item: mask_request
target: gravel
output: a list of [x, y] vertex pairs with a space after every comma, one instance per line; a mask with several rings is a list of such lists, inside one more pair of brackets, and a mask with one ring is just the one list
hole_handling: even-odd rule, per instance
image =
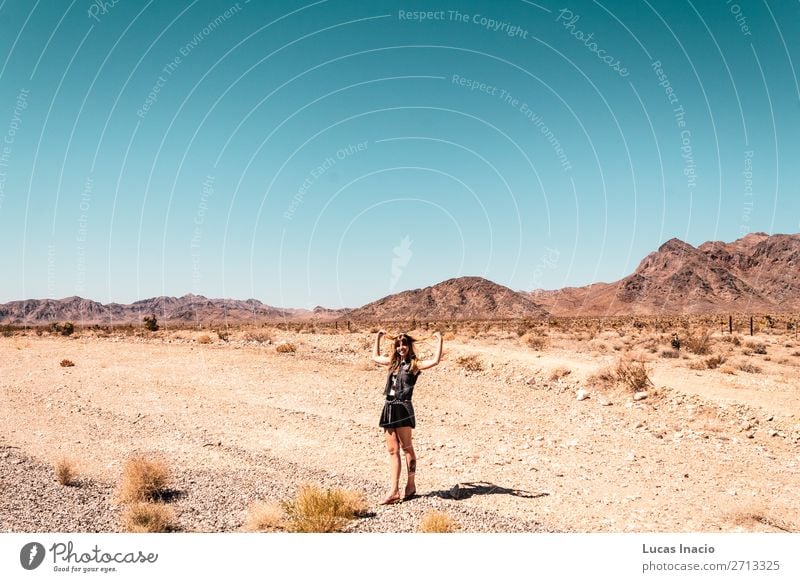
[[[367, 481], [358, 481], [301, 466], [281, 459], [231, 449], [226, 451], [241, 458], [241, 467], [228, 472], [193, 470], [172, 475], [172, 486], [164, 501], [173, 508], [175, 515], [174, 531], [193, 532], [226, 532], [241, 531], [249, 508], [255, 501], [278, 502], [292, 498], [300, 484], [313, 483], [324, 488], [340, 488], [362, 492], [374, 505], [348, 525], [347, 531], [361, 533], [418, 532], [423, 517], [430, 511], [444, 512], [455, 521], [459, 532], [547, 532], [541, 524], [511, 518], [470, 505], [469, 497], [485, 494], [516, 494], [510, 491], [485, 486], [462, 488], [458, 499], [453, 499], [451, 491], [422, 492], [410, 500], [388, 506], [381, 506], [376, 503], [385, 493], [385, 485]], [[75, 485], [65, 486], [57, 483], [53, 468], [23, 454], [15, 448], [0, 445], [0, 532], [81, 532], [96, 533], [121, 531], [120, 516], [123, 506], [114, 502], [114, 484], [79, 479]]]

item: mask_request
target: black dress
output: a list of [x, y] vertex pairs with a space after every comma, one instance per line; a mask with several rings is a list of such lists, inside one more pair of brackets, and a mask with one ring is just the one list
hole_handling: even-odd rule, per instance
[[410, 371], [411, 361], [402, 361], [399, 371], [392, 371], [388, 374], [384, 393], [386, 397], [379, 422], [379, 426], [384, 428], [415, 427], [415, 415], [412, 401], [413, 391], [419, 372], [415, 374]]

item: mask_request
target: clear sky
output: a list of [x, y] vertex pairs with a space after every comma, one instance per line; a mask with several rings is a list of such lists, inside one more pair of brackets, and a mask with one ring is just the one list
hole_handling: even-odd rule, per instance
[[431, 285], [452, 277], [478, 275], [521, 291], [615, 280], [631, 273], [643, 256], [674, 236], [696, 245], [708, 240], [732, 241], [749, 232], [800, 232], [800, 87], [800, 1], [699, 0], [582, 1], [267, 1], [0, 0], [0, 301], [78, 295], [107, 303], [189, 293], [260, 301], [280, 307], [355, 307], [397, 291]]

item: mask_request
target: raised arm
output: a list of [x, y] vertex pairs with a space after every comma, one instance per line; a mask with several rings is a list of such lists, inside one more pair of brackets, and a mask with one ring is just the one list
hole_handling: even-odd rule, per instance
[[424, 370], [435, 366], [439, 364], [441, 360], [443, 341], [441, 334], [437, 330], [433, 335], [438, 341], [435, 354], [433, 358], [419, 362], [418, 367], [419, 370]]
[[372, 356], [372, 360], [379, 364], [386, 365], [390, 364], [390, 358], [386, 356], [381, 355], [380, 348], [380, 343], [382, 336], [384, 336], [386, 332], [384, 330], [380, 330], [377, 334], [375, 341], [374, 348]]

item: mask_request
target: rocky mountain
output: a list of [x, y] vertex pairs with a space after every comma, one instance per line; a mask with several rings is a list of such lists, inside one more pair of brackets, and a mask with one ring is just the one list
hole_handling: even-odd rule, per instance
[[405, 291], [385, 297], [354, 310], [347, 315], [348, 319], [359, 321], [386, 320], [454, 320], [497, 319], [547, 316], [546, 312], [526, 295], [480, 277], [461, 277], [447, 280], [429, 287]]
[[645, 257], [631, 275], [613, 283], [600, 283], [578, 288], [566, 288], [554, 291], [533, 291], [530, 296], [550, 311], [552, 315], [605, 315], [678, 313], [687, 314], [743, 312], [779, 312], [800, 310], [800, 235], [767, 235], [763, 233], [752, 233], [731, 243], [707, 242], [697, 247], [673, 238]]
[[197, 295], [189, 294], [181, 297], [157, 297], [139, 301], [127, 305], [115, 303], [103, 304], [78, 297], [71, 297], [59, 300], [53, 299], [16, 301], [0, 305], [0, 324], [11, 325], [41, 325], [59, 321], [71, 321], [80, 325], [103, 324], [139, 324], [145, 316], [154, 314], [159, 322], [185, 324], [197, 322], [207, 324], [241, 323], [270, 320], [327, 319], [333, 317], [330, 313], [316, 314], [308, 310], [296, 309], [280, 309], [266, 305], [257, 300], [210, 299]]

